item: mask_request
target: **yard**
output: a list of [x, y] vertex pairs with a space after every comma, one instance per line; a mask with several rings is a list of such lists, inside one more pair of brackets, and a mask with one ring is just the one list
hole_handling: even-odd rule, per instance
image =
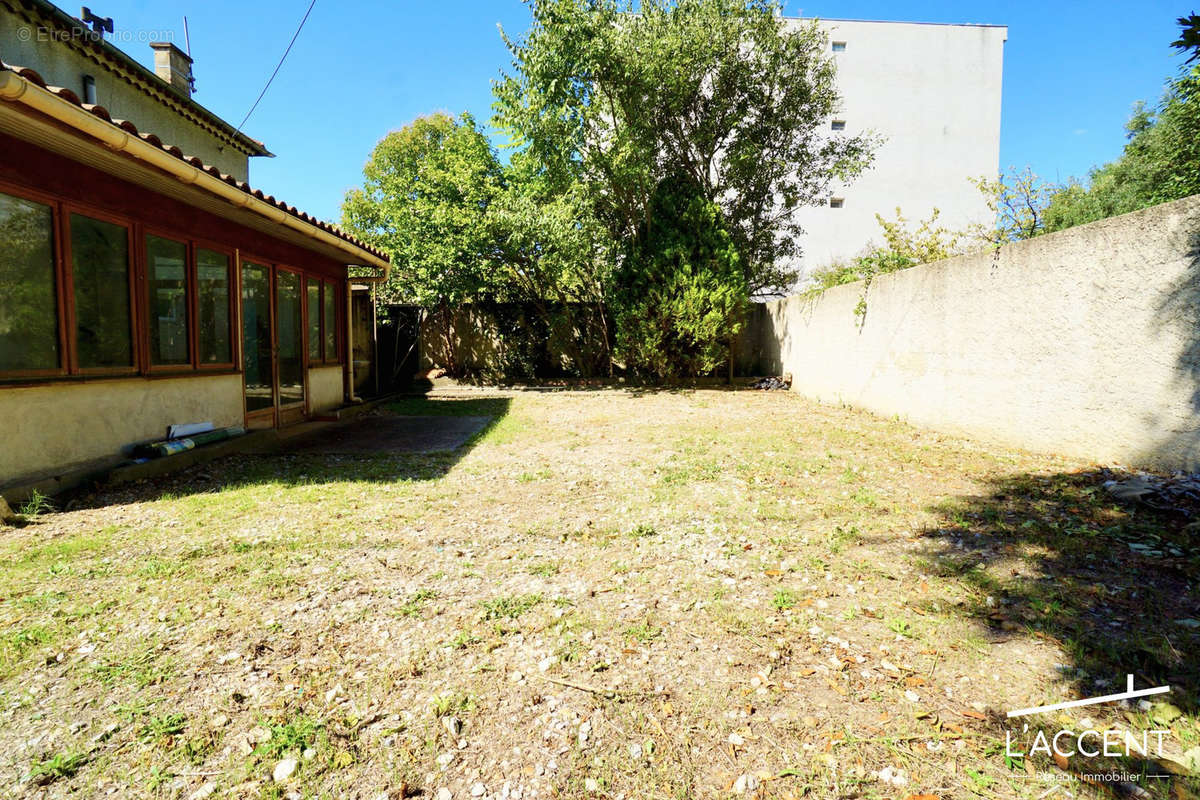
[[[384, 414], [494, 416], [494, 422], [463, 449], [423, 454], [241, 456], [151, 482], [83, 497], [3, 533], [0, 545], [0, 783], [3, 796], [449, 798], [984, 797], [1113, 796], [1192, 797], [1195, 779], [1176, 777], [1104, 787], [1064, 779], [1093, 770], [1079, 761], [1005, 755], [1006, 729], [1020, 751], [1022, 730], [1005, 711], [1122, 691], [1131, 672], [1139, 689], [1169, 682], [1173, 691], [1138, 706], [1094, 706], [1028, 718], [1046, 728], [1170, 729], [1163, 746], [1180, 760], [1199, 756], [1197, 559], [1183, 516], [1117, 504], [1100, 485], [1106, 475], [1093, 466], [994, 448], [780, 392], [685, 391], [461, 392], [399, 402]], [[1113, 763], [1129, 772], [1183, 773], [1175, 761]]]

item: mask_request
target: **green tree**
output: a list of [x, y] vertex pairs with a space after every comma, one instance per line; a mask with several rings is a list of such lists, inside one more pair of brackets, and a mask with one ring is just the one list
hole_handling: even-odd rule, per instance
[[1027, 165], [1022, 171], [1013, 167], [1001, 172], [995, 180], [984, 177], [970, 180], [984, 195], [994, 219], [994, 226], [976, 226], [969, 232], [974, 238], [998, 246], [1030, 238], [1044, 231], [1046, 211], [1057, 188], [1042, 181]]
[[608, 331], [606, 293], [615, 261], [608, 233], [592, 213], [592, 206], [580, 183], [557, 184], [528, 153], [517, 152], [504, 170], [504, 186], [489, 210], [489, 230], [500, 251], [495, 278], [506, 299], [523, 302], [535, 309], [546, 329], [565, 328], [564, 343], [576, 372], [584, 378], [611, 372], [611, 344]]
[[649, 219], [637, 233], [615, 276], [617, 352], [631, 372], [658, 380], [709, 373], [728, 358], [729, 349], [743, 322], [746, 303], [746, 285], [739, 252], [716, 204], [705, 197], [702, 188], [683, 174], [662, 180], [651, 199]]
[[364, 168], [364, 187], [348, 191], [342, 206], [342, 223], [347, 230], [389, 253], [393, 262], [392, 277], [379, 291], [383, 303], [412, 302], [441, 310], [451, 373], [456, 375], [458, 367], [450, 310], [470, 301], [480, 300], [495, 289], [491, 278], [498, 254], [489, 226], [488, 209], [502, 189], [502, 170], [493, 148], [468, 113], [456, 118], [436, 112], [389, 134], [377, 144]]
[[1180, 38], [1171, 45], [1182, 52], [1191, 51], [1187, 59], [1188, 64], [1200, 59], [1200, 15], [1192, 13], [1187, 17], [1180, 17], [1177, 21], [1181, 28]]
[[596, 216], [615, 242], [632, 243], [642, 231], [659, 230], [652, 218], [654, 192], [668, 176], [685, 175], [707, 201], [718, 206], [726, 231], [736, 245], [747, 292], [762, 293], [786, 289], [796, 277], [786, 266], [795, 259], [800, 231], [793, 212], [827, 197], [833, 180], [848, 181], [870, 164], [872, 145], [870, 138], [827, 135], [823, 132], [838, 100], [826, 39], [814, 23], [792, 30], [781, 17], [779, 3], [761, 0], [527, 0], [534, 22], [523, 39], [506, 38], [513, 58], [512, 70], [495, 86], [497, 121], [517, 147], [528, 151], [556, 185], [580, 182]]

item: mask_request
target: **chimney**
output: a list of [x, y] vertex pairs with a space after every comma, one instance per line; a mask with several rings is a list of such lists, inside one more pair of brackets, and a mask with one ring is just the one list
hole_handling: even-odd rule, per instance
[[169, 42], [153, 42], [149, 44], [155, 53], [155, 72], [159, 78], [171, 85], [175, 90], [186, 97], [190, 97], [193, 90], [192, 67], [192, 59], [175, 45]]

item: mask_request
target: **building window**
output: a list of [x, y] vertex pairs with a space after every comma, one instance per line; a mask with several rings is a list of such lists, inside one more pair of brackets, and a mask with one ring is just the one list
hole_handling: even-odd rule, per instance
[[844, 52], [846, 49], [846, 41], [833, 41], [832, 44], [832, 52]]
[[338, 361], [337, 344], [338, 340], [337, 331], [336, 284], [325, 281], [323, 289], [324, 295], [323, 299], [324, 337], [325, 361], [334, 362]]
[[843, 207], [844, 203], [844, 198], [830, 198], [830, 207], [839, 209]]
[[835, 120], [831, 122], [831, 129], [834, 131], [844, 131], [846, 127], [846, 122], [841, 120]]
[[60, 369], [61, 364], [59, 347], [53, 213], [49, 206], [0, 193], [0, 372], [28, 372]]
[[93, 369], [130, 367], [134, 365], [132, 341], [129, 281], [129, 241], [127, 227], [76, 214], [70, 214], [71, 263], [74, 288], [75, 333], [78, 365], [82, 369]]
[[146, 267], [148, 291], [148, 331], [150, 363], [155, 366], [168, 365], [189, 365], [191, 361], [188, 343], [188, 249], [186, 244], [148, 234], [146, 238]]
[[318, 363], [322, 361], [322, 328], [321, 282], [309, 277], [306, 287], [308, 326], [308, 335], [307, 340], [308, 358], [310, 363]]
[[226, 254], [199, 247], [196, 254], [197, 268], [197, 346], [199, 365], [231, 365], [233, 361], [231, 331], [231, 293], [230, 260]]

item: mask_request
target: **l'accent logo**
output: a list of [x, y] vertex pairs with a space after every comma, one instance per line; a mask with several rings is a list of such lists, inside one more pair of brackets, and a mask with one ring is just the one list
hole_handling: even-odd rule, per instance
[[1007, 717], [1011, 718], [1059, 710], [1069, 708], [1093, 705], [1166, 693], [1170, 692], [1170, 686], [1161, 686], [1140, 690], [1134, 690], [1134, 678], [1133, 674], [1127, 674], [1127, 691], [1125, 692], [1037, 707], [1016, 710], [1007, 712]]

